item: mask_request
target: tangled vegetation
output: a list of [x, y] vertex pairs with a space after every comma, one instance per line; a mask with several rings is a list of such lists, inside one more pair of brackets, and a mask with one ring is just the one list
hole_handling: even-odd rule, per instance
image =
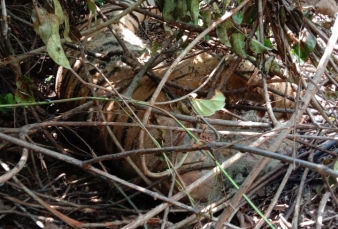
[[[4, 228], [136, 228], [141, 226], [148, 228], [336, 228], [338, 224], [337, 213], [337, 181], [338, 175], [337, 152], [338, 23], [335, 18], [338, 8], [335, 1], [313, 0], [294, 1], [286, 0], [204, 0], [159, 0], [154, 4], [147, 5], [141, 1], [20, 1], [3, 1], [1, 3], [2, 14], [0, 42], [0, 123], [1, 154], [0, 221]], [[121, 27], [106, 28], [123, 20], [123, 16], [133, 14], [139, 28], [135, 36], [133, 25], [125, 24]], [[122, 34], [125, 28], [133, 31], [132, 41], [139, 39], [141, 43], [133, 46]], [[104, 45], [111, 39], [117, 40], [112, 47]], [[124, 39], [112, 38], [117, 35]]]

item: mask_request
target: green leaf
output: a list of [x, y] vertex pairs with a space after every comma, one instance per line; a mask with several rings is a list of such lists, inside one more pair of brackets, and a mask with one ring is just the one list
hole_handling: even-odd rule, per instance
[[54, 4], [54, 12], [57, 17], [59, 17], [60, 21], [60, 25], [61, 24], [63, 23], [65, 19], [65, 15], [60, 4], [58, 0], [53, 0]]
[[304, 64], [304, 63], [308, 57], [307, 52], [306, 53], [304, 48], [303, 50], [302, 47], [300, 45], [296, 44], [291, 50], [292, 57], [291, 55], [291, 57], [298, 62], [298, 60], [300, 64]]
[[17, 86], [15, 93], [15, 101], [18, 103], [26, 103], [35, 102], [35, 99], [33, 93], [34, 86], [34, 81], [28, 77], [24, 76], [23, 77], [19, 77], [16, 82], [16, 86]]
[[13, 94], [11, 93], [10, 93], [6, 95], [5, 98], [7, 102], [7, 104], [14, 104], [15, 103]]
[[300, 41], [300, 45], [298, 44], [296, 44], [292, 50], [292, 53], [297, 57], [301, 59], [301, 63], [302, 62], [306, 61], [315, 48], [316, 44], [317, 41], [315, 36], [311, 33], [307, 31], [303, 31], [301, 37]]
[[201, 11], [202, 16], [203, 26], [209, 26], [211, 23], [211, 10], [206, 10], [202, 12]]
[[216, 33], [218, 37], [223, 44], [228, 47], [231, 47], [231, 45], [227, 31], [228, 26], [228, 22], [226, 21], [220, 24], [216, 27]]
[[265, 46], [272, 49], [273, 47], [273, 45], [271, 39], [269, 39], [265, 38], [264, 41], [264, 46]]
[[317, 41], [316, 37], [310, 32], [307, 30], [303, 31], [302, 30], [301, 37], [301, 42], [305, 50], [308, 54], [309, 55], [314, 49], [316, 45]]
[[318, 196], [319, 195], [321, 194], [322, 186], [321, 185], [317, 185], [315, 189], [315, 190]]
[[215, 95], [210, 99], [198, 99], [192, 98], [192, 104], [197, 113], [203, 116], [210, 116], [214, 114], [217, 111], [221, 110], [225, 105], [225, 97], [221, 91], [216, 90]]
[[[5, 96], [4, 98], [1, 94], [0, 96], [0, 103], [1, 105], [6, 104], [7, 104], [7, 102], [5, 98]], [[3, 113], [6, 113], [7, 111], [8, 110], [4, 107], [0, 107], [0, 111]]]
[[199, 8], [199, 0], [187, 0], [187, 6], [191, 16], [192, 22], [193, 20], [194, 25], [197, 25], [198, 24]]
[[271, 48], [265, 46], [261, 43], [258, 41], [254, 39], [251, 39], [249, 43], [249, 46], [251, 50], [252, 51], [256, 54], [261, 54], [267, 51], [271, 51]]
[[163, 16], [164, 20], [170, 22], [175, 21], [181, 19], [187, 15], [188, 10], [186, 1], [178, 0], [166, 0], [165, 2], [164, 0]]
[[247, 56], [245, 49], [245, 36], [243, 34], [239, 33], [235, 33], [231, 35], [230, 40], [232, 48], [232, 51], [240, 57], [244, 58], [248, 57]]
[[[10, 94], [4, 95], [6, 96], [0, 95], [0, 104], [3, 105], [9, 104], [13, 104], [15, 103], [14, 98], [12, 93], [8, 93]], [[0, 107], [0, 111], [3, 113], [7, 113], [7, 112], [10, 107]]]
[[225, 8], [228, 7], [229, 3], [230, 5], [231, 0], [223, 0], [223, 4]]
[[177, 15], [177, 19], [182, 19], [187, 13], [188, 12], [187, 3], [186, 1], [178, 0], [176, 0], [175, 3]]
[[252, 5], [248, 6], [245, 10], [245, 14], [243, 15], [243, 19], [242, 23], [253, 25], [253, 24], [257, 19], [258, 14], [258, 10], [256, 5]]
[[[45, 44], [47, 44], [49, 37], [53, 34], [58, 34], [60, 22], [60, 19], [54, 14], [49, 14], [46, 9], [42, 8], [38, 8], [38, 12], [39, 16], [38, 18], [35, 11], [34, 10], [32, 16], [33, 24], [34, 22], [33, 27], [36, 33], [38, 33]], [[37, 19], [39, 18], [40, 20]]]
[[151, 55], [153, 55], [158, 51], [161, 46], [162, 48], [162, 43], [160, 43], [156, 41], [152, 42], [151, 50], [150, 51]]
[[162, 13], [164, 8], [165, 2], [165, 0], [156, 0], [156, 2], [158, 6], [161, 11]]
[[105, 2], [105, 0], [95, 0], [95, 3], [101, 6], [103, 6], [103, 5]]
[[205, 41], [209, 41], [211, 38], [211, 36], [207, 34], [208, 35], [205, 35], [204, 39]]
[[96, 5], [94, 0], [87, 0], [87, 4], [89, 9], [93, 14], [95, 16], [95, 20], [96, 20], [97, 14], [97, 10]]
[[[61, 42], [59, 33], [59, 29], [60, 21], [59, 17], [54, 14], [50, 14], [43, 8], [39, 8], [37, 12], [33, 11], [32, 17], [34, 30], [38, 33], [43, 41], [47, 47], [47, 52], [56, 63], [66, 68], [70, 69], [70, 65], [68, 60], [66, 57], [61, 45]], [[39, 18], [37, 15], [35, 14], [39, 14]], [[18, 96], [19, 99], [19, 93]]]
[[68, 60], [61, 45], [60, 37], [57, 35], [53, 34], [48, 41], [47, 46], [47, 52], [56, 63], [68, 69], [70, 69], [71, 68]]
[[240, 25], [242, 23], [243, 19], [243, 11], [239, 11], [233, 15], [232, 18], [235, 24]]
[[176, 10], [176, 7], [175, 0], [166, 0], [165, 2], [164, 0], [163, 12], [163, 16], [164, 20], [169, 22], [171, 21], [175, 21], [178, 17]]
[[274, 56], [270, 56], [265, 60], [264, 64], [264, 68], [266, 73], [273, 73], [277, 75], [279, 75], [281, 71], [280, 67]]
[[286, 19], [286, 15], [285, 8], [281, 6], [280, 11], [281, 18], [280, 16], [281, 20], [280, 18], [281, 24], [281, 25], [285, 25]]
[[298, 51], [299, 50], [299, 46], [298, 45], [294, 45], [296, 46], [292, 49], [291, 50], [291, 55], [290, 55], [293, 60], [299, 62], [301, 66], [302, 65], [306, 62], [303, 60], [306, 60], [306, 58], [303, 58], [306, 56], [303, 56], [303, 53]]
[[63, 34], [64, 37], [66, 41], [71, 42], [72, 42], [71, 38], [70, 37], [70, 28], [69, 21], [68, 17], [65, 17], [65, 22], [64, 24], [65, 28]]
[[221, 11], [218, 6], [216, 2], [213, 2], [212, 7], [213, 11], [217, 14], [220, 14], [221, 12]]

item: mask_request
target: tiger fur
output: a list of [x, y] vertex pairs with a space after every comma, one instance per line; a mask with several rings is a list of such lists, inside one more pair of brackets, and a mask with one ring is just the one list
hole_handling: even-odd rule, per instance
[[[109, 60], [101, 60], [88, 56], [89, 65], [79, 60], [73, 61], [73, 67], [84, 80], [88, 81], [85, 74], [90, 73], [90, 82], [108, 88], [114, 87], [122, 93], [136, 74], [136, 70], [121, 61], [121, 58], [110, 54], [121, 53], [121, 49], [116, 40], [107, 29], [103, 29], [86, 38], [85, 49], [97, 53], [105, 53]], [[181, 62], [170, 76], [170, 80], [183, 88], [197, 88], [219, 63], [220, 58], [211, 54], [203, 53], [191, 57]], [[189, 170], [199, 166], [202, 167], [182, 175], [182, 182], [187, 185], [193, 182], [208, 172], [210, 167], [214, 166], [214, 161], [203, 152], [193, 152], [188, 155], [178, 170]], [[92, 95], [92, 90], [82, 84], [68, 70], [57, 79], [57, 90], [59, 98], [69, 98]], [[127, 22], [128, 18], [123, 17], [124, 24], [114, 26], [130, 51], [134, 53], [142, 53], [149, 46], [147, 42], [135, 35], [135, 24], [129, 28]], [[187, 135], [183, 135], [178, 131], [169, 131], [154, 129], [149, 129], [150, 134], [156, 139], [162, 142], [161, 147], [172, 146], [174, 141], [178, 145], [188, 145], [194, 143]], [[141, 127], [112, 127], [113, 133], [126, 151], [136, 149], [138, 144], [138, 136]], [[130, 114], [121, 109], [122, 105], [113, 101], [102, 103], [101, 108], [105, 115], [107, 121], [131, 123]], [[201, 201], [213, 199], [221, 194], [222, 184], [211, 179], [203, 188], [193, 192], [190, 196]], [[157, 83], [147, 77], [143, 77], [132, 95], [132, 100], [147, 101], [156, 88]], [[97, 137], [100, 151], [105, 154], [111, 154], [119, 152], [118, 148], [114, 145], [105, 127], [99, 127]], [[147, 168], [155, 175], [167, 170], [168, 166], [161, 156], [149, 154], [144, 156]], [[244, 100], [260, 103], [265, 100], [260, 88], [254, 88], [245, 95], [231, 95], [227, 97], [227, 103], [231, 103]], [[125, 159], [113, 161], [114, 169], [120, 172], [124, 178], [132, 178], [138, 176], [133, 168]], [[228, 91], [239, 89], [247, 86], [247, 82], [234, 73], [229, 79], [224, 89]], [[154, 114], [148, 123], [162, 126], [179, 127], [178, 123], [170, 118]], [[174, 113], [183, 113], [176, 105], [160, 105], [161, 108]], [[238, 70], [253, 71], [255, 66], [243, 60]], [[187, 153], [178, 153], [170, 156], [173, 164], [180, 161], [185, 157]], [[131, 157], [137, 167], [145, 172], [139, 155]], [[186, 93], [179, 89], [167, 87], [171, 94], [179, 97]], [[224, 120], [231, 119], [228, 114], [219, 112], [212, 117]], [[170, 100], [168, 93], [163, 91], [158, 98], [157, 102]], [[156, 148], [155, 144], [147, 137], [144, 142], [144, 148]], [[230, 153], [223, 152], [216, 155], [217, 160], [222, 161], [226, 160]], [[103, 121], [94, 109], [94, 114], [87, 120], [92, 121]], [[152, 71], [161, 78], [164, 74], [167, 67]], [[144, 110], [134, 107], [133, 108], [138, 117], [143, 117]], [[77, 51], [71, 50], [66, 53], [70, 56], [78, 56]], [[208, 140], [214, 139], [214, 134], [203, 136]], [[102, 79], [102, 73], [110, 80], [109, 84]], [[103, 90], [95, 89], [97, 95], [104, 95]], [[210, 90], [212, 83], [208, 83], [203, 89]], [[72, 103], [67, 109], [78, 105], [83, 102]], [[188, 127], [194, 127], [189, 122], [183, 122]], [[280, 102], [274, 106], [283, 107]], [[129, 4], [135, 1], [125, 1]]]

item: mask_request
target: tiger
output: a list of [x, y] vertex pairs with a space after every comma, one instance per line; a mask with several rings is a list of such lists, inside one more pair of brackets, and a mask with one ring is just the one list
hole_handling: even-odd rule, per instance
[[[71, 71], [65, 71], [57, 77], [56, 90], [59, 98], [69, 98], [91, 96], [98, 96], [115, 97], [116, 93], [106, 91], [114, 89], [122, 94], [126, 92], [129, 85], [136, 75], [140, 65], [130, 66], [123, 62], [120, 56], [123, 51], [116, 40], [108, 29], [104, 28], [85, 38], [84, 42], [86, 53], [91, 53], [86, 56], [85, 65], [83, 59], [71, 59], [72, 67], [84, 81], [100, 86], [100, 88], [90, 88], [73, 75]], [[131, 157], [135, 165], [131, 164], [127, 159], [113, 160], [112, 164], [118, 175], [129, 180], [140, 175], [135, 171], [135, 166], [149, 179], [153, 181], [171, 174], [166, 161], [163, 157], [168, 157], [176, 170], [189, 172], [181, 174], [179, 181], [183, 187], [190, 184], [208, 172], [210, 168], [215, 166], [214, 161], [203, 151], [179, 153], [149, 154], [142, 156], [135, 155]], [[169, 83], [158, 97], [157, 102], [169, 101], [184, 95], [189, 91], [197, 89], [219, 64], [221, 60], [216, 54], [204, 52], [198, 53], [194, 52], [177, 66], [170, 76]], [[151, 58], [149, 54], [150, 43], [136, 34], [140, 24], [146, 17], [138, 13], [133, 13], [122, 17], [119, 24], [113, 26], [122, 39], [129, 51], [138, 56], [137, 60], [131, 60], [141, 62]], [[142, 107], [131, 104], [132, 110], [130, 111], [121, 103], [113, 100], [101, 103], [99, 108], [95, 107], [84, 118], [91, 122], [106, 121], [129, 123], [136, 123], [135, 118], [141, 119], [145, 112]], [[181, 131], [156, 129], [148, 129], [148, 136], [144, 139], [144, 149], [159, 147], [152, 139], [156, 140], [163, 147], [194, 144], [194, 142], [188, 135]], [[162, 63], [151, 73], [159, 78], [143, 76], [130, 97], [138, 101], [148, 101], [155, 90], [158, 82], [169, 67]], [[139, 126], [111, 127], [112, 131], [122, 148], [126, 151], [138, 148], [138, 136], [141, 129]], [[224, 183], [211, 180], [201, 188], [190, 193], [191, 197], [203, 202], [219, 197]], [[104, 154], [113, 154], [121, 151], [109, 135], [106, 127], [98, 127], [95, 136], [98, 142], [96, 147]], [[182, 113], [186, 115], [192, 115], [188, 102], [184, 101], [173, 104], [157, 105], [160, 109], [174, 113]], [[153, 113], [148, 123], [160, 126], [167, 126], [173, 128], [180, 128], [179, 124], [173, 119], [160, 114]], [[232, 73], [223, 90], [228, 91], [234, 91], [247, 86], [247, 81], [237, 74]], [[183, 122], [184, 126], [200, 128], [200, 133], [197, 137], [209, 141], [217, 139], [217, 135], [210, 133], [204, 133], [205, 128], [209, 128], [207, 123], [194, 125], [188, 122]], [[264, 100], [264, 95], [258, 87], [249, 91], [242, 99], [258, 103]], [[241, 61], [237, 71], [253, 72], [256, 67], [247, 61]], [[219, 161], [225, 161], [232, 152], [215, 153], [215, 158]], [[218, 112], [211, 117], [226, 120], [233, 118], [228, 113]], [[209, 82], [203, 89], [208, 92], [220, 82]], [[227, 103], [238, 101], [238, 95], [227, 95]], [[77, 106], [86, 101], [78, 101], [65, 105], [66, 109]], [[79, 56], [78, 51], [74, 50], [68, 50], [66, 55], [75, 57]], [[114, 6], [109, 5], [105, 10], [112, 12], [111, 18], [122, 11], [108, 10]], [[155, 1], [147, 1], [143, 7], [150, 6], [156, 6]], [[168, 192], [168, 184], [164, 184], [160, 187]], [[136, 2], [129, 0], [121, 2], [131, 5]], [[98, 59], [93, 56], [104, 56], [105, 59]], [[137, 117], [133, 117], [133, 111]], [[226, 72], [222, 70], [221, 75]]]

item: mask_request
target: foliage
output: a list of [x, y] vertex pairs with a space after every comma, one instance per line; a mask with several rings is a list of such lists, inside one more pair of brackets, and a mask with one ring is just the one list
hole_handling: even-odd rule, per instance
[[95, 18], [96, 21], [97, 12], [96, 3], [95, 5], [96, 0], [94, 3], [94, 0], [87, 0], [87, 5], [90, 11], [94, 14]]
[[313, 51], [317, 43], [316, 37], [311, 33], [307, 31], [303, 31], [301, 34], [301, 36], [299, 42], [295, 44], [293, 50], [292, 48], [292, 53], [299, 59], [303, 62], [305, 62]]
[[240, 57], [245, 58], [247, 57], [247, 53], [245, 49], [245, 36], [243, 34], [239, 33], [235, 33], [231, 35], [230, 40], [232, 47], [232, 51]]
[[35, 85], [34, 86], [34, 82], [31, 78], [24, 76], [23, 77], [19, 77], [16, 82], [16, 86], [17, 86], [15, 93], [15, 99], [17, 103], [28, 103], [35, 102], [34, 93], [33, 93]]
[[[14, 104], [15, 100], [14, 102], [14, 97], [12, 93], [9, 93], [5, 95], [0, 95], [0, 105], [7, 105], [5, 104], [9, 105]], [[7, 112], [10, 107], [0, 107], [0, 111], [4, 113], [8, 113]]]
[[230, 44], [229, 36], [227, 30], [233, 27], [229, 21], [225, 21], [216, 27], [216, 33], [218, 37], [223, 44], [228, 47], [231, 47], [231, 42]]
[[214, 114], [218, 111], [224, 108], [225, 104], [225, 97], [222, 92], [218, 91], [216, 91], [214, 96], [210, 99], [199, 99], [193, 98], [191, 99], [192, 103], [193, 106], [197, 113], [203, 116], [210, 116]]
[[[60, 4], [58, 0], [53, 0], [53, 4], [54, 12], [50, 13], [46, 8], [36, 7], [32, 14], [33, 27], [36, 33], [40, 35], [41, 38], [47, 47], [47, 51], [51, 58], [58, 64], [66, 68], [70, 69], [70, 65], [68, 60], [61, 45], [61, 41], [59, 33], [59, 26], [63, 24], [68, 17], [65, 17]], [[68, 31], [69, 33], [69, 24], [67, 21], [65, 24], [66, 28], [64, 34], [65, 38], [69, 40]]]
[[[258, 66], [254, 74], [258, 72], [257, 76], [269, 74], [271, 76], [282, 75], [288, 79], [282, 78], [277, 81], [267, 79], [268, 87], [273, 84], [277, 84], [282, 81], [296, 83], [300, 83], [299, 75], [287, 72], [299, 71], [295, 70], [299, 63], [307, 63], [318, 60], [319, 54], [325, 49], [319, 49], [317, 43], [317, 34], [311, 30], [298, 31], [297, 26], [292, 27], [292, 23], [299, 22], [302, 26], [306, 27], [306, 23], [303, 23], [301, 15], [297, 10], [292, 11], [285, 5], [279, 5], [278, 8], [274, 5], [276, 1], [266, 1], [267, 6], [262, 13], [273, 12], [272, 18], [268, 18], [268, 14], [263, 15], [263, 25], [256, 26], [258, 22], [258, 8], [255, 1], [251, 1], [247, 6], [231, 16], [225, 21], [216, 27], [207, 35], [204, 38], [206, 42], [201, 41], [194, 51], [211, 50], [219, 56], [231, 52], [242, 58], [250, 61]], [[234, 0], [212, 1], [186, 0], [158, 0], [163, 13], [164, 20], [166, 21], [168, 26], [174, 25], [180, 32], [176, 39], [177, 40], [184, 36], [190, 36], [183, 45], [179, 47], [180, 51], [205, 28], [212, 25], [215, 21], [222, 17], [236, 7], [241, 1]], [[48, 53], [57, 64], [70, 69], [69, 63], [62, 49], [62, 38], [69, 40], [68, 34], [72, 29], [69, 24], [68, 17], [65, 12], [61, 7], [58, 0], [52, 0], [50, 5], [36, 8], [33, 12], [32, 17], [34, 29], [46, 45]], [[22, 76], [16, 78], [16, 89], [15, 94], [7, 93], [0, 94], [0, 112], [7, 113], [12, 107], [40, 105], [54, 103], [76, 101], [98, 100], [105, 104], [112, 102], [115, 104], [122, 101], [113, 96], [109, 97], [104, 97], [99, 88], [97, 97], [79, 95], [78, 97], [65, 100], [51, 100], [40, 102], [36, 102], [34, 96], [36, 89], [34, 81], [25, 72]], [[335, 113], [335, 107], [338, 96], [337, 89], [323, 73], [323, 81], [316, 84], [322, 91], [313, 97], [313, 102], [318, 101], [324, 107], [329, 109], [329, 111], [324, 109], [320, 114], [314, 114], [315, 117], [310, 120], [306, 128], [307, 133], [296, 139], [303, 139], [317, 131], [322, 123], [315, 123], [315, 127], [309, 131], [310, 127], [310, 122], [314, 122], [318, 117], [323, 118], [326, 113], [328, 117], [325, 124], [325, 129], [330, 129], [328, 120], [336, 124]], [[206, 141], [213, 145], [213, 139], [203, 133], [200, 135], [190, 132], [184, 124], [171, 115], [169, 111], [164, 108], [164, 112], [178, 123], [184, 131], [179, 130], [171, 132], [165, 129], [158, 129], [160, 133], [160, 138], [154, 138], [150, 133], [153, 143], [159, 147], [165, 146], [159, 143], [166, 137], [179, 140], [182, 136], [176, 137], [178, 132], [185, 132], [194, 140], [193, 147], [198, 146], [207, 146]], [[222, 109], [225, 105], [225, 96], [222, 92], [216, 91], [214, 96], [209, 99], [200, 99], [192, 98], [191, 103], [195, 112], [203, 116], [210, 116]], [[257, 131], [254, 126], [255, 122], [240, 122], [241, 128], [231, 127], [231, 130], [240, 130], [236, 135], [242, 133], [242, 129], [246, 128], [258, 136], [268, 130], [262, 127]], [[176, 109], [175, 105], [170, 104], [170, 108], [180, 113], [192, 116], [191, 111], [186, 107], [184, 102], [178, 100]], [[90, 11], [96, 16], [96, 5], [102, 4], [104, 0], [87, 0], [87, 6], [83, 8]], [[143, 112], [137, 108], [150, 105], [143, 101], [136, 101], [128, 100], [125, 105], [120, 109], [127, 110], [126, 106], [129, 104], [134, 104], [140, 117]], [[103, 115], [107, 114], [115, 117], [115, 113], [122, 112], [121, 110], [104, 110], [108, 106], [101, 108], [99, 107], [93, 111], [98, 114], [103, 111]], [[149, 53], [152, 55], [162, 47], [162, 42], [157, 40], [152, 42]], [[249, 93], [256, 89], [261, 89], [260, 81], [256, 81], [252, 85], [244, 84], [246, 91]], [[147, 131], [149, 127], [143, 126], [142, 122], [136, 121], [130, 122], [135, 116], [128, 117], [128, 124], [132, 125], [136, 122], [143, 130]], [[324, 166], [333, 166], [334, 171], [338, 171], [338, 163], [330, 159]], [[278, 98], [271, 102], [272, 104], [285, 99], [283, 93], [293, 96], [295, 91], [289, 94], [283, 92]], [[170, 154], [176, 149], [168, 151], [163, 150], [163, 157], [171, 156]], [[159, 125], [163, 123], [156, 123], [156, 118], [157, 114], [154, 114], [153, 120], [147, 120], [154, 124]], [[219, 166], [219, 161], [210, 152], [209, 158], [213, 158], [214, 162]], [[99, 115], [90, 120], [98, 121], [95, 125], [100, 124], [107, 124], [99, 122]], [[226, 147], [218, 148], [216, 146], [212, 148], [214, 153]], [[308, 112], [316, 111], [315, 102]], [[96, 67], [98, 61], [90, 59], [92, 65]], [[171, 92], [171, 86], [168, 82], [169, 87], [162, 91]], [[319, 194], [323, 191], [319, 185], [316, 190]], [[313, 79], [304, 77], [309, 85]], [[331, 74], [332, 69], [327, 68], [326, 75]], [[181, 143], [176, 142], [171, 145], [178, 146], [183, 146]], [[297, 130], [302, 128], [302, 122], [297, 126]], [[128, 129], [124, 127], [123, 132], [124, 137]], [[85, 110], [81, 110], [88, 119], [88, 116]], [[125, 147], [126, 151], [130, 149], [135, 149], [133, 144], [132, 148]], [[290, 34], [280, 35], [287, 30]], [[330, 183], [333, 178], [336, 184], [335, 177], [330, 176]], [[219, 129], [214, 129], [215, 135], [217, 135]], [[251, 201], [244, 194], [244, 198], [249, 202]], [[170, 164], [168, 158], [168, 168], [173, 168]], [[81, 36], [80, 32], [78, 32], [77, 41]], [[112, 124], [110, 117], [106, 122]], [[242, 135], [244, 139], [249, 139], [250, 137]], [[139, 70], [139, 66], [135, 67], [135, 72]], [[234, 104], [228, 98], [227, 103]], [[210, 129], [206, 129], [205, 133], [210, 133]], [[275, 151], [274, 155], [279, 155], [279, 151]], [[222, 170], [223, 175], [228, 176], [226, 172]], [[238, 189], [238, 185], [234, 182], [233, 185]], [[172, 50], [167, 49], [168, 53], [173, 53]], [[132, 138], [133, 143], [136, 144], [136, 139]], [[81, 85], [85, 90], [87, 85]], [[178, 54], [177, 52], [173, 56], [174, 59]], [[222, 131], [229, 131], [225, 127]], [[263, 31], [264, 37], [259, 33]], [[135, 60], [140, 56], [136, 54]], [[114, 124], [119, 122], [114, 119]], [[88, 154], [83, 157], [88, 159]], [[228, 67], [228, 61], [224, 64]], [[301, 86], [301, 90], [307, 91]], [[296, 106], [291, 109], [299, 109]], [[234, 143], [232, 141], [230, 147], [232, 147]], [[303, 102], [302, 96], [299, 100]], [[182, 186], [179, 188], [183, 189], [186, 187]], [[291, 13], [293, 20], [290, 20]], [[275, 19], [279, 23], [274, 23]], [[60, 31], [64, 31], [62, 36]], [[234, 125], [239, 124], [234, 121]], [[173, 169], [169, 171], [173, 174]], [[236, 137], [239, 141], [243, 140]], [[252, 72], [251, 69], [246, 72]], [[127, 114], [131, 112], [128, 109]], [[269, 138], [266, 134], [265, 138]], [[95, 168], [93, 166], [88, 169]], [[231, 176], [227, 177], [231, 180]], [[183, 25], [180, 30], [180, 25]]]

